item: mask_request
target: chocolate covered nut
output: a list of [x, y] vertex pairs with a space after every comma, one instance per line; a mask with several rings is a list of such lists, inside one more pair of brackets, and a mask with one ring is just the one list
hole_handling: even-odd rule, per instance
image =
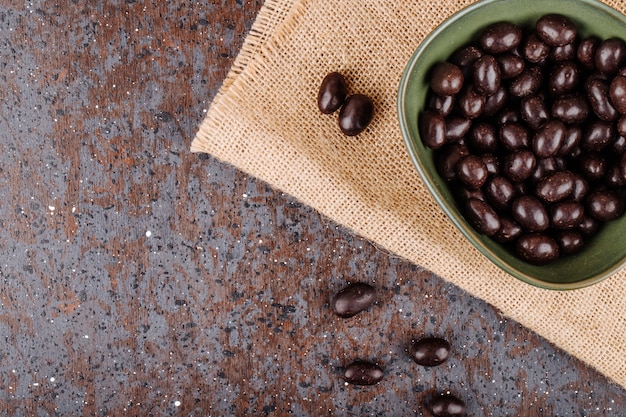
[[535, 133], [532, 139], [532, 149], [536, 156], [541, 159], [551, 157], [556, 155], [562, 145], [566, 135], [567, 129], [563, 122], [556, 120], [551, 120], [538, 129]]
[[484, 123], [478, 123], [471, 128], [469, 136], [467, 137], [468, 145], [478, 153], [492, 153], [496, 151], [499, 143], [497, 134], [495, 128], [492, 124]]
[[601, 41], [596, 50], [595, 61], [596, 68], [602, 73], [608, 75], [616, 73], [624, 64], [626, 61], [626, 42], [618, 38], [612, 38]]
[[585, 243], [582, 235], [579, 231], [571, 230], [563, 230], [556, 233], [555, 238], [560, 250], [560, 254], [565, 255], [571, 255], [580, 252], [583, 248]]
[[599, 38], [591, 37], [582, 40], [579, 44], [577, 49], [577, 53], [576, 57], [578, 61], [583, 67], [586, 71], [591, 71], [595, 69], [595, 56], [597, 48], [600, 42]]
[[517, 77], [513, 78], [509, 89], [510, 95], [517, 97], [524, 97], [536, 94], [539, 90], [543, 81], [543, 76], [541, 70], [536, 66], [527, 67]]
[[457, 179], [456, 170], [456, 164], [465, 156], [469, 155], [469, 151], [467, 147], [458, 143], [454, 143], [443, 146], [437, 153], [436, 168], [439, 175], [447, 181], [452, 181]]
[[458, 116], [450, 116], [445, 119], [446, 129], [446, 138], [448, 142], [453, 142], [465, 137], [469, 130], [471, 126], [471, 121], [466, 118]]
[[457, 102], [462, 113], [466, 118], [473, 119], [481, 115], [486, 101], [486, 96], [480, 93], [471, 85], [463, 89], [457, 98]]
[[503, 174], [513, 182], [522, 182], [531, 176], [536, 166], [536, 158], [532, 151], [524, 149], [522, 149], [506, 155], [502, 169]]
[[544, 265], [556, 260], [559, 256], [559, 247], [557, 242], [551, 237], [547, 235], [538, 233], [530, 233], [520, 236], [517, 242], [516, 249], [519, 256], [523, 259], [532, 264], [539, 265]]
[[512, 202], [511, 213], [514, 219], [525, 229], [532, 232], [541, 232], [546, 230], [550, 225], [550, 219], [546, 207], [542, 204], [540, 200], [533, 196], [529, 195], [523, 195], [518, 197]]
[[617, 138], [617, 135], [613, 123], [597, 120], [592, 122], [583, 130], [583, 134], [581, 142], [581, 146], [584, 150], [597, 152], [601, 151], [609, 144]]
[[488, 26], [482, 33], [480, 37], [480, 44], [483, 49], [489, 53], [494, 54], [498, 54], [510, 51], [517, 47], [520, 43], [522, 38], [522, 31], [520, 27], [510, 22], [498, 22]]
[[419, 129], [421, 138], [426, 147], [433, 149], [440, 149], [446, 142], [446, 138], [447, 134], [446, 129], [446, 121], [442, 115], [433, 111], [427, 110], [422, 113], [420, 117]]
[[539, 96], [527, 96], [522, 99], [520, 106], [520, 115], [521, 117], [531, 129], [536, 130], [541, 128], [550, 118], [548, 109], [544, 99]]
[[531, 33], [527, 38], [524, 43], [523, 50], [523, 55], [526, 60], [530, 63], [537, 64], [541, 64], [546, 60], [550, 53], [550, 46], [546, 43], [535, 33]]
[[486, 95], [495, 94], [500, 87], [501, 78], [500, 71], [500, 66], [495, 57], [491, 55], [487, 54], [480, 57], [473, 65], [473, 78], [474, 86], [478, 93]]
[[624, 202], [621, 196], [620, 196], [615, 192], [611, 190], [602, 190], [590, 193], [587, 197], [585, 202], [587, 211], [592, 217], [602, 222], [607, 222], [615, 219], [623, 213], [624, 209]]
[[456, 173], [457, 179], [463, 183], [467, 188], [474, 189], [480, 189], [487, 179], [488, 175], [487, 167], [480, 156], [471, 154], [464, 157], [456, 164]]
[[341, 109], [339, 115], [339, 126], [342, 132], [348, 136], [355, 136], [359, 134], [368, 126], [372, 119], [374, 109], [373, 104], [370, 98], [361, 94], [355, 94], [348, 97]]
[[506, 79], [513, 78], [519, 75], [524, 69], [526, 65], [524, 59], [521, 57], [512, 53], [505, 53], [495, 57], [500, 66], [501, 79]]
[[581, 155], [578, 160], [580, 173], [581, 172], [588, 181], [592, 181], [599, 180], [604, 177], [607, 169], [607, 165], [606, 158], [601, 154], [597, 152], [588, 152]]
[[523, 230], [519, 224], [509, 217], [501, 216], [500, 218], [501, 224], [501, 228], [492, 238], [496, 241], [504, 244], [513, 242], [521, 235]]
[[431, 91], [430, 89], [428, 97], [428, 103], [427, 108], [438, 113], [444, 117], [448, 116], [451, 112], [455, 103], [454, 96], [440, 96]]
[[317, 101], [319, 110], [326, 115], [334, 112], [342, 106], [347, 96], [348, 88], [347, 83], [343, 75], [337, 72], [331, 72], [325, 76], [320, 86]]
[[503, 211], [509, 208], [513, 199], [517, 196], [517, 191], [511, 182], [506, 178], [502, 176], [496, 176], [489, 179], [485, 187], [485, 195], [490, 204], [497, 210]]
[[[619, 116], [619, 114], [612, 102], [613, 98], [609, 98], [609, 84], [600, 78], [590, 78], [585, 85], [587, 94], [587, 98], [594, 113], [603, 121], [615, 121]], [[624, 86], [626, 89], [626, 82]]]
[[347, 383], [355, 385], [375, 385], [383, 379], [384, 375], [382, 368], [374, 363], [366, 361], [355, 361], [346, 367], [344, 371], [344, 379]]
[[574, 174], [568, 171], [558, 171], [547, 175], [537, 184], [536, 191], [536, 195], [542, 200], [547, 203], [553, 203], [561, 201], [571, 196], [574, 191], [575, 181]]
[[556, 204], [550, 207], [551, 225], [557, 229], [574, 229], [581, 223], [584, 216], [584, 208], [581, 203], [574, 201], [564, 201]]
[[575, 93], [573, 94], [567, 94], [560, 96], [554, 100], [551, 110], [552, 116], [557, 119], [568, 125], [579, 124], [585, 121], [589, 114], [589, 106], [586, 100], [580, 95]]
[[516, 122], [507, 122], [502, 125], [499, 131], [498, 137], [500, 142], [506, 150], [511, 151], [527, 148], [530, 143], [530, 133], [524, 125]]
[[469, 223], [480, 233], [490, 236], [498, 232], [501, 226], [500, 219], [497, 213], [489, 204], [476, 198], [469, 198], [466, 203], [465, 210], [466, 217]]
[[463, 73], [459, 67], [449, 62], [439, 62], [433, 67], [430, 82], [431, 89], [437, 94], [441, 96], [451, 96], [457, 94], [461, 89], [463, 85], [464, 79]]
[[573, 92], [578, 88], [580, 81], [580, 72], [578, 66], [572, 61], [565, 61], [556, 65], [554, 69], [550, 73], [548, 80], [548, 89], [551, 95], [556, 96]]
[[429, 401], [428, 408], [434, 417], [462, 417], [466, 415], [466, 406], [464, 401], [451, 394], [437, 395]]
[[353, 283], [340, 290], [334, 297], [332, 301], [332, 308], [336, 315], [343, 318], [350, 318], [371, 306], [376, 300], [376, 289], [370, 285], [363, 283]]
[[426, 337], [412, 343], [409, 349], [409, 354], [411, 357], [417, 364], [430, 367], [440, 365], [448, 359], [450, 352], [450, 345], [448, 341], [444, 339], [435, 337]]
[[562, 46], [570, 43], [574, 41], [577, 35], [576, 25], [571, 20], [564, 16], [559, 14], [549, 14], [541, 17], [537, 20], [535, 27], [537, 35], [547, 44], [551, 46]]
[[617, 75], [611, 82], [609, 88], [609, 93], [611, 102], [615, 107], [622, 115], [626, 115], [626, 76]]

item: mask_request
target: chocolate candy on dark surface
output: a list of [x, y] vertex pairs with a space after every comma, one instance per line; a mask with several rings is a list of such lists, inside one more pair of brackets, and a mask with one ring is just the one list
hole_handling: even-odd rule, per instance
[[343, 288], [333, 297], [332, 304], [332, 308], [336, 315], [343, 318], [348, 318], [352, 317], [371, 306], [376, 300], [376, 292], [375, 288], [368, 284], [364, 283], [353, 283]]
[[434, 417], [462, 417], [466, 415], [466, 405], [464, 401], [451, 394], [446, 394], [444, 395], [438, 395], [432, 398], [428, 404], [427, 407]]
[[344, 370], [344, 379], [347, 383], [355, 385], [374, 385], [381, 381], [384, 376], [384, 372], [381, 367], [374, 363], [366, 361], [356, 361], [348, 365]]
[[448, 359], [451, 347], [449, 342], [444, 339], [436, 337], [426, 337], [412, 343], [409, 349], [409, 354], [411, 357], [417, 364], [430, 367], [440, 365]]

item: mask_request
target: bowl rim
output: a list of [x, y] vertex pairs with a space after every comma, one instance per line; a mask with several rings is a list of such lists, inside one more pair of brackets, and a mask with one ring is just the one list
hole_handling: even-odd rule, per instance
[[[398, 87], [397, 104], [398, 116], [403, 140], [413, 164], [427, 189], [439, 207], [454, 225], [471, 244], [491, 262], [510, 275], [528, 284], [544, 289], [562, 291], [579, 289], [599, 283], [615, 273], [626, 265], [626, 254], [608, 268], [602, 270], [597, 273], [578, 281], [561, 283], [542, 280], [508, 264], [476, 238], [477, 232], [472, 228], [463, 217], [456, 214], [448, 207], [443, 196], [437, 187], [432, 182], [418, 154], [411, 134], [408, 128], [408, 119], [404, 105], [406, 98], [408, 84], [414, 69], [418, 63], [420, 57], [435, 38], [461, 18], [492, 3], [501, 3], [509, 0], [480, 0], [454, 13], [443, 21], [421, 41], [411, 56], [402, 74]], [[579, 3], [584, 3], [620, 20], [626, 24], [626, 15], [598, 0], [578, 0]]]

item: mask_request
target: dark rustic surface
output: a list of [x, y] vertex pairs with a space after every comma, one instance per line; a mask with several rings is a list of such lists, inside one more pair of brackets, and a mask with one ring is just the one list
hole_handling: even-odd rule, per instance
[[[288, 196], [212, 158], [187, 152], [192, 138], [263, 2], [242, 0], [65, 2], [8, 0], [0, 8], [0, 133], [0, 202], [0, 341], [0, 415], [16, 416], [225, 415], [429, 415], [422, 403], [436, 393], [451, 391], [466, 401], [471, 416], [621, 416], [626, 405], [626, 392], [543, 339], [427, 271], [390, 256]], [[344, 321], [331, 315], [328, 301], [332, 294], [350, 281], [370, 282], [379, 289], [380, 303], [358, 316]], [[450, 361], [433, 369], [418, 367], [404, 352], [411, 339], [433, 334], [449, 339], [454, 349]], [[385, 369], [385, 379], [374, 387], [346, 386], [339, 370], [357, 357], [377, 361]]]

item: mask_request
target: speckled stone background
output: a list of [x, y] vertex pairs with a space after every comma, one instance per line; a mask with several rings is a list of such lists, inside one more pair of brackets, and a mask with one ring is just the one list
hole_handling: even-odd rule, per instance
[[[426, 270], [390, 256], [288, 196], [206, 155], [189, 154], [189, 144], [263, 2], [238, 0], [178, 1], [8, 1], [0, 4], [0, 226], [0, 416], [65, 416], [386, 415], [430, 415], [422, 404], [435, 394], [450, 391], [466, 401], [471, 416], [624, 416], [626, 392], [572, 357]], [[370, 282], [379, 290], [380, 302], [360, 315], [345, 321], [330, 314], [329, 298], [347, 282]], [[419, 368], [405, 353], [410, 341], [425, 335], [445, 336], [453, 346], [452, 358], [439, 368]], [[384, 381], [373, 387], [348, 386], [341, 380], [341, 367], [358, 358], [376, 361], [385, 369]]]

